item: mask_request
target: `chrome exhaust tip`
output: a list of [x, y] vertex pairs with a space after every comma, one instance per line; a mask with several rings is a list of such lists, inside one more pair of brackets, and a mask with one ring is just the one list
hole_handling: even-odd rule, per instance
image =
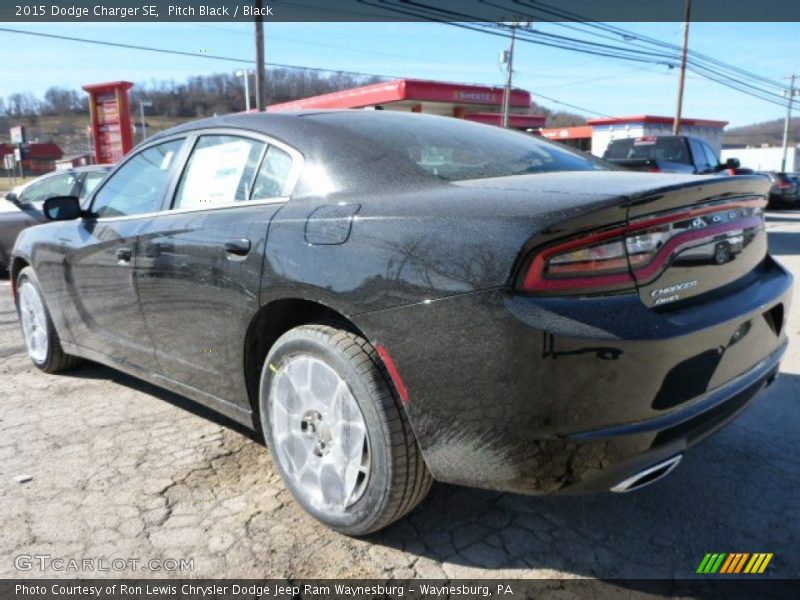
[[675, 469], [682, 459], [680, 454], [656, 464], [635, 474], [619, 483], [610, 489], [611, 492], [618, 493], [624, 493], [640, 489], [664, 477], [670, 473]]

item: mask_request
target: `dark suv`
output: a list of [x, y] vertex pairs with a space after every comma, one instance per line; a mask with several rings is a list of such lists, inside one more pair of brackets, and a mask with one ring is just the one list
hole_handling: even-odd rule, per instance
[[800, 205], [800, 183], [797, 174], [781, 172], [763, 172], [762, 174], [769, 178], [772, 184], [769, 194], [769, 208], [794, 208]]

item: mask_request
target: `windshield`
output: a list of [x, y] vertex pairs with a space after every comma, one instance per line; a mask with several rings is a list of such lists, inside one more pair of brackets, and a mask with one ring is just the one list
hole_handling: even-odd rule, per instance
[[553, 144], [533, 135], [508, 130], [494, 126], [478, 124], [455, 118], [439, 118], [422, 115], [409, 116], [403, 113], [391, 114], [386, 111], [367, 119], [365, 115], [346, 113], [317, 114], [314, 118], [331, 121], [356, 136], [369, 138], [371, 142], [412, 161], [418, 166], [444, 180], [455, 181], [557, 171], [608, 170], [608, 166], [595, 159]]

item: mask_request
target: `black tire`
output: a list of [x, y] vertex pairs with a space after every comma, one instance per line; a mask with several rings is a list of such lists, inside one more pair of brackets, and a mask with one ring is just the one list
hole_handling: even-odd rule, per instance
[[[23, 284], [31, 284], [38, 294], [44, 307], [47, 332], [47, 343], [45, 357], [41, 360], [37, 360], [29, 353], [29, 357], [35, 366], [46, 373], [56, 373], [72, 369], [81, 362], [80, 358], [65, 353], [61, 345], [59, 336], [55, 328], [34, 270], [30, 267], [25, 267], [17, 274], [16, 287], [18, 291], [22, 289]], [[18, 292], [17, 304], [17, 311], [21, 321], [21, 314], [20, 301]]]
[[[330, 528], [348, 535], [364, 535], [380, 530], [409, 513], [425, 498], [432, 485], [432, 478], [426, 466], [407, 417], [376, 351], [366, 339], [335, 324], [309, 324], [292, 329], [277, 340], [266, 358], [260, 384], [260, 421], [275, 464], [285, 483], [301, 506], [309, 513]], [[307, 356], [326, 364], [346, 383], [361, 412], [366, 429], [369, 448], [369, 471], [360, 498], [338, 512], [319, 509], [295, 483], [283, 464], [276, 448], [273, 425], [270, 418], [273, 397], [270, 393], [273, 380], [287, 361]]]

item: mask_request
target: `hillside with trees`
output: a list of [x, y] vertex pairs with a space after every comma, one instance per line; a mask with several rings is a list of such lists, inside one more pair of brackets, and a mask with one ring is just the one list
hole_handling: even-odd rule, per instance
[[[723, 139], [723, 144], [728, 145], [752, 146], [757, 147], [765, 144], [771, 146], [781, 146], [783, 142], [784, 118], [726, 130]], [[800, 117], [791, 119], [789, 144], [794, 145], [800, 143]]]
[[[184, 82], [154, 80], [136, 83], [131, 92], [131, 108], [136, 126], [139, 127], [138, 106], [140, 98], [153, 104], [145, 110], [148, 133], [153, 133], [191, 119], [240, 111], [245, 109], [244, 85], [241, 78], [231, 73], [219, 73], [210, 75], [190, 77]], [[66, 154], [80, 153], [90, 149], [86, 129], [88, 122], [88, 105], [86, 92], [55, 86], [48, 89], [41, 99], [27, 92], [15, 92], [0, 100], [0, 142], [7, 141], [10, 125], [25, 124], [29, 140], [53, 141], [59, 144]], [[377, 77], [365, 77], [344, 73], [325, 75], [315, 71], [291, 69], [271, 69], [267, 73], [266, 104], [275, 104], [383, 81]], [[561, 127], [584, 124], [586, 119], [579, 115], [561, 111], [554, 111], [534, 103], [531, 112], [547, 115], [547, 127]]]

